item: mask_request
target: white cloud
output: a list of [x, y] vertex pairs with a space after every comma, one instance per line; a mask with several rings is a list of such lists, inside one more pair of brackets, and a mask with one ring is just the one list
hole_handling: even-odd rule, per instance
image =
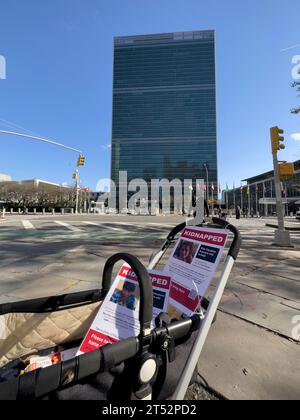
[[103, 145], [101, 146], [102, 150], [102, 151], [106, 151], [111, 149], [111, 144], [105, 144], [107, 145]]
[[295, 133], [291, 135], [291, 138], [296, 141], [300, 141], [300, 133]]

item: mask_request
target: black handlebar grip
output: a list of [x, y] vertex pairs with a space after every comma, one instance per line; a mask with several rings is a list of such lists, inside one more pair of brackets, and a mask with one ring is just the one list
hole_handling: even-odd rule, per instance
[[178, 225], [173, 228], [169, 234], [167, 238], [167, 240], [173, 240], [178, 233], [180, 232], [187, 226], [185, 222], [183, 223]]
[[233, 225], [222, 219], [217, 218], [213, 218], [212, 220], [214, 224], [218, 225], [224, 229], [228, 229], [234, 236], [234, 238], [228, 253], [229, 257], [230, 256], [236, 260], [238, 256], [241, 247], [242, 241], [241, 235], [238, 229]]
[[153, 315], [153, 294], [152, 283], [147, 270], [141, 262], [134, 256], [130, 254], [124, 253], [118, 253], [109, 258], [106, 263], [104, 269], [103, 274], [102, 293], [102, 297], [105, 297], [109, 290], [111, 286], [113, 268], [116, 263], [122, 260], [126, 262], [130, 266], [132, 270], [136, 275], [139, 283], [140, 297], [139, 319], [141, 327], [141, 334], [145, 335], [146, 330], [150, 329], [152, 319]]

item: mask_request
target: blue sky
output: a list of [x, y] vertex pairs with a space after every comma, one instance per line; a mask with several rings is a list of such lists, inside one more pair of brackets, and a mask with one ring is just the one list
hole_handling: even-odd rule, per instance
[[[291, 139], [291, 133], [300, 133], [300, 115], [292, 116], [288, 110], [297, 104], [296, 94], [290, 86], [292, 79], [292, 57], [300, 54], [300, 41], [299, 26], [300, 4], [299, 0], [158, 0], [53, 0], [49, 1], [31, 0], [1, 1], [0, 16], [0, 54], [6, 58], [6, 80], [0, 80], [0, 129], [14, 128], [6, 122], [12, 122], [33, 132], [83, 150], [86, 156], [86, 165], [82, 171], [82, 183], [94, 189], [98, 179], [108, 177], [110, 172], [110, 145], [111, 139], [113, 36], [208, 29], [215, 29], [217, 36], [217, 95], [219, 176], [221, 184], [239, 185], [241, 179], [271, 169], [272, 163], [269, 140], [269, 128], [277, 124], [285, 129], [287, 149], [279, 155], [281, 159], [292, 160], [300, 159], [300, 143]], [[0, 173], [10, 174], [15, 179], [39, 178], [58, 183], [70, 182], [76, 159], [75, 154], [41, 144], [0, 135]]]

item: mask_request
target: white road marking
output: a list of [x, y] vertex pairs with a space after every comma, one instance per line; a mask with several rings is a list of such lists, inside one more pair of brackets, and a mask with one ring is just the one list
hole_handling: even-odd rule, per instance
[[139, 221], [132, 224], [131, 223], [127, 223], [127, 224], [123, 222], [112, 222], [112, 223], [120, 225], [129, 226], [127, 225], [134, 226], [140, 226], [145, 227], [149, 226], [160, 227], [165, 227], [169, 228], [170, 226], [174, 226], [174, 224], [170, 224], [154, 223], [147, 223], [149, 222], [144, 223]]
[[153, 230], [154, 231], [161, 231], [161, 227], [167, 228], [169, 227], [163, 224], [151, 223], [144, 224], [142, 222], [131, 224], [123, 222], [116, 222], [114, 221], [110, 222], [114, 225], [116, 225], [120, 226], [120, 228], [114, 227], [107, 225], [104, 221], [104, 223], [91, 222], [87, 221], [82, 221], [83, 224], [101, 227], [116, 231], [120, 231], [125, 230], [121, 228], [122, 227], [128, 230], [128, 227], [135, 227]]
[[30, 221], [26, 220], [22, 220], [22, 223], [24, 227], [24, 229], [36, 229]]
[[99, 223], [87, 221], [82, 221], [83, 224], [95, 226], [99, 226]]
[[54, 221], [55, 223], [68, 229], [74, 232], [82, 232], [82, 229], [79, 228], [71, 225], [67, 223], [60, 221]]
[[102, 223], [91, 222], [87, 221], [85, 221], [81, 222], [87, 225], [89, 225], [105, 228], [111, 230], [120, 232], [121, 230], [122, 232], [122, 229], [113, 227]]
[[173, 224], [171, 225], [155, 223], [150, 223], [136, 222], [132, 224], [131, 223], [119, 222], [110, 222], [116, 225], [127, 227], [129, 226], [133, 227], [146, 228], [154, 230], [161, 230], [161, 228], [165, 228], [169, 229], [175, 225]]

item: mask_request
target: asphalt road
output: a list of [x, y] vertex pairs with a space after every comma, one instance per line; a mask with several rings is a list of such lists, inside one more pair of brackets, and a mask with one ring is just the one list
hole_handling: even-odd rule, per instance
[[[173, 227], [186, 219], [182, 217], [169, 216], [165, 217], [101, 215], [89, 215], [21, 216], [8, 216], [5, 221], [0, 221], [0, 245], [1, 253], [0, 268], [1, 272], [0, 281], [0, 302], [5, 302], [76, 291], [91, 288], [99, 287], [101, 280], [101, 270], [107, 258], [117, 252], [123, 251], [130, 252], [140, 258], [146, 265], [154, 251], [159, 249], [164, 239]], [[244, 239], [250, 247], [252, 243], [259, 248], [263, 247], [265, 242], [272, 243], [273, 230], [264, 226], [266, 221], [262, 219], [242, 219], [238, 221], [233, 220], [239, 227]], [[295, 239], [300, 237], [300, 232], [292, 234]]]
[[64, 216], [55, 216], [10, 216], [4, 221], [0, 222], [0, 241], [1, 253], [0, 268], [1, 272], [0, 283], [0, 302], [4, 302], [20, 300], [65, 292], [78, 291], [83, 289], [99, 287], [101, 280], [101, 270], [107, 258], [117, 252], [128, 251], [138, 256], [147, 264], [153, 251], [158, 248], [171, 228], [185, 219], [180, 218], [166, 217], [159, 218], [153, 217], [109, 216], [102, 215]]

